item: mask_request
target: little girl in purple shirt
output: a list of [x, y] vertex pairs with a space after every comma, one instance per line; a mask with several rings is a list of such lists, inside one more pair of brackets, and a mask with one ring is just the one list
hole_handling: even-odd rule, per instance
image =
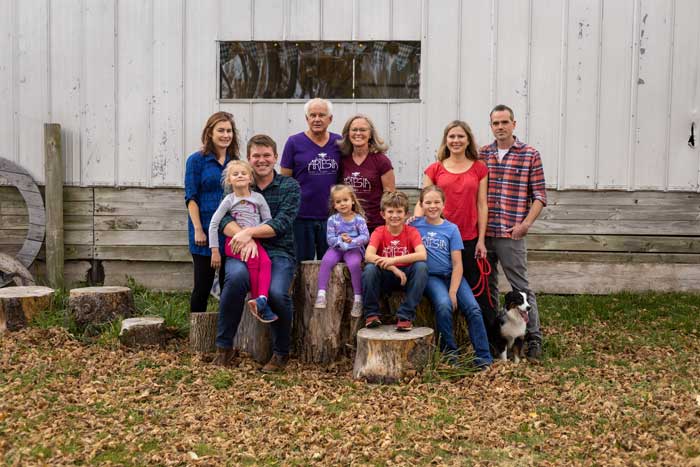
[[332, 187], [330, 194], [331, 215], [327, 222], [327, 241], [329, 247], [322, 259], [318, 279], [318, 293], [314, 308], [326, 308], [326, 289], [332, 268], [342, 259], [349, 268], [354, 295], [354, 299], [351, 311], [351, 317], [362, 317], [361, 281], [362, 275], [361, 263], [363, 259], [365, 246], [369, 240], [369, 233], [363, 210], [357, 197], [352, 188], [347, 185], [340, 184]]

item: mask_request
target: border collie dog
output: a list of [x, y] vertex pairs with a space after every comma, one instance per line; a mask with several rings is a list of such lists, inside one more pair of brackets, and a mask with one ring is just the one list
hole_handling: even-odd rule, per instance
[[502, 360], [507, 360], [507, 355], [508, 349], [512, 351], [513, 359], [515, 363], [519, 362], [524, 342], [524, 338], [526, 331], [526, 327], [528, 320], [528, 313], [531, 307], [527, 300], [527, 295], [523, 292], [514, 290], [506, 294], [505, 299], [505, 307], [497, 316], [497, 322], [500, 327], [500, 334], [501, 338], [492, 343], [497, 356]]

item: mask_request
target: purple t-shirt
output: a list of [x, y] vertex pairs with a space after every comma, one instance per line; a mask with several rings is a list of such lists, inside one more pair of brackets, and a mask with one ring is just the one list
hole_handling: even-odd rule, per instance
[[361, 165], [357, 165], [351, 156], [342, 157], [342, 165], [343, 183], [352, 187], [357, 195], [366, 213], [367, 225], [372, 229], [384, 224], [384, 222], [381, 216], [380, 207], [381, 200], [384, 189], [381, 178], [384, 174], [393, 169], [391, 162], [387, 156], [382, 153], [376, 153], [368, 155]]
[[321, 147], [312, 141], [303, 131], [302, 132], [289, 137], [282, 152], [281, 167], [292, 170], [294, 179], [299, 182], [301, 189], [301, 204], [297, 218], [304, 219], [327, 219], [329, 208], [329, 198], [330, 188], [337, 183], [340, 163], [341, 154], [336, 142], [341, 136], [332, 132], [325, 146]]

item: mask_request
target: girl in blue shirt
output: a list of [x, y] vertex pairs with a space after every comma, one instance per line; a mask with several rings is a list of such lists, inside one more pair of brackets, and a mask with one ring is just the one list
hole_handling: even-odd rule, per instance
[[454, 357], [458, 352], [453, 333], [453, 311], [459, 309], [464, 315], [467, 321], [469, 335], [476, 355], [475, 364], [482, 369], [489, 366], [493, 361], [489, 348], [488, 340], [481, 310], [469, 286], [463, 276], [461, 254], [463, 244], [458, 226], [442, 218], [445, 199], [444, 192], [434, 184], [421, 190], [420, 201], [424, 216], [416, 219], [412, 224], [420, 233], [427, 252], [427, 262], [429, 274], [428, 282], [424, 294], [432, 303], [436, 317], [436, 324], [441, 351]]
[[[190, 312], [206, 312], [208, 298], [217, 269], [224, 264], [224, 257], [220, 263], [212, 261], [207, 234], [209, 223], [223, 196], [222, 171], [230, 160], [239, 158], [238, 135], [232, 114], [225, 112], [215, 112], [207, 121], [202, 133], [202, 149], [190, 155], [186, 162], [185, 185], [185, 200], [188, 211], [188, 227], [189, 249], [193, 259], [194, 283], [190, 304]], [[220, 274], [220, 284], [223, 289], [223, 274]], [[220, 244], [224, 244], [224, 237], [220, 236]]]

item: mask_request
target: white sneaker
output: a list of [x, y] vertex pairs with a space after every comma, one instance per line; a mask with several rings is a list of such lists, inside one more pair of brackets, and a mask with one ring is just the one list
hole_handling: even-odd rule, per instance
[[361, 301], [354, 301], [351, 310], [351, 317], [356, 318], [360, 318], [363, 314], [363, 305]]
[[324, 295], [318, 295], [316, 299], [314, 306], [314, 308], [321, 309], [325, 309], [327, 305], [326, 296]]

